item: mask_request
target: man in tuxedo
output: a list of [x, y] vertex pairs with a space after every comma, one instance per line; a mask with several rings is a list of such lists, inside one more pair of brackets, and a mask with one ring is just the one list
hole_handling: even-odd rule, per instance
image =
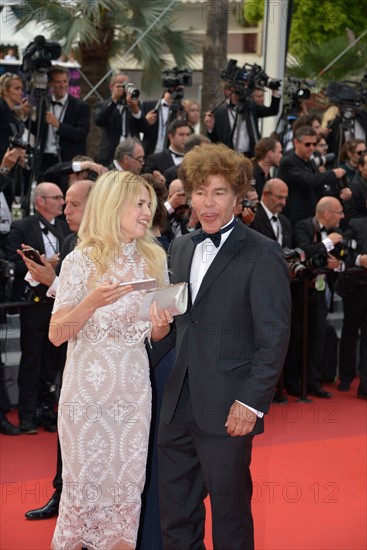
[[35, 189], [33, 200], [35, 215], [13, 222], [7, 240], [7, 259], [15, 263], [15, 276], [13, 284], [13, 301], [25, 300], [32, 304], [20, 308], [20, 337], [21, 357], [18, 376], [19, 396], [18, 412], [21, 432], [25, 434], [37, 434], [36, 414], [39, 392], [45, 392], [53, 386], [59, 369], [59, 350], [52, 345], [48, 338], [48, 329], [53, 301], [45, 296], [46, 288], [40, 285], [35, 287], [30, 286], [24, 279], [28, 269], [16, 251], [25, 243], [42, 253], [55, 265], [58, 261], [59, 253], [65, 237], [70, 233], [66, 222], [57, 218], [63, 212], [64, 198], [59, 187], [52, 183], [45, 182], [38, 185]]
[[126, 91], [126, 84], [129, 83], [129, 77], [123, 73], [117, 73], [112, 76], [110, 84], [111, 95], [110, 99], [96, 103], [94, 111], [94, 121], [96, 125], [102, 128], [102, 135], [97, 158], [97, 162], [105, 166], [110, 165], [114, 158], [114, 154], [117, 146], [128, 138], [134, 137], [139, 138], [139, 132], [143, 132], [145, 127], [144, 119], [142, 117], [138, 98], [133, 99], [128, 87]]
[[280, 103], [280, 93], [276, 90], [272, 91], [271, 103], [269, 107], [256, 103], [255, 101], [246, 99], [242, 100], [238, 91], [228, 86], [228, 98], [222, 105], [213, 112], [206, 113], [204, 120], [208, 138], [213, 142], [221, 142], [225, 144], [229, 147], [250, 157], [254, 156], [255, 145], [261, 137], [258, 125], [258, 118], [262, 118], [277, 115]]
[[293, 231], [294, 244], [305, 252], [307, 259], [317, 256], [324, 258], [325, 267], [328, 271], [317, 274], [311, 282], [308, 291], [308, 349], [309, 361], [307, 377], [308, 392], [320, 398], [330, 398], [332, 394], [321, 387], [322, 363], [326, 338], [326, 319], [330, 306], [335, 272], [339, 272], [344, 268], [343, 263], [335, 254], [336, 245], [343, 239], [343, 234], [338, 228], [341, 220], [344, 216], [342, 205], [338, 199], [328, 196], [320, 199], [317, 204], [315, 216], [308, 218], [297, 223]]
[[360, 347], [359, 376], [360, 380], [357, 392], [357, 398], [367, 399], [367, 216], [350, 220], [349, 226], [344, 235], [345, 240], [354, 239], [357, 244], [352, 269], [348, 269], [340, 275], [338, 283], [338, 293], [343, 297], [343, 309], [344, 313], [342, 333], [340, 342], [339, 371], [340, 380], [337, 390], [342, 391], [349, 391], [352, 382], [356, 375], [358, 334], [360, 330]]
[[[335, 194], [339, 197], [339, 186], [341, 178], [345, 176], [345, 171], [341, 168], [337, 168], [320, 173], [311, 158], [317, 144], [316, 131], [309, 126], [301, 126], [295, 134], [294, 141], [294, 149], [288, 154], [284, 156], [280, 162], [277, 176], [284, 181], [288, 185], [289, 193], [289, 199], [283, 213], [294, 223], [314, 215], [317, 202], [324, 195], [332, 195], [335, 193], [326, 191], [329, 189], [338, 190]], [[343, 191], [340, 191], [340, 198], [343, 199]]]
[[279, 245], [235, 220], [233, 213], [238, 195], [243, 196], [246, 185], [251, 177], [251, 164], [246, 158], [221, 144], [201, 144], [186, 155], [180, 169], [180, 176], [203, 228], [173, 240], [170, 251], [171, 283], [186, 281], [190, 289], [189, 307], [186, 313], [176, 318], [176, 361], [164, 392], [158, 440], [159, 452], [160, 502], [163, 545], [166, 550], [203, 548], [205, 514], [204, 499], [209, 493], [212, 510], [214, 548], [226, 550], [253, 550], [254, 544], [251, 504], [252, 486], [250, 467], [253, 435], [263, 432], [263, 416], [267, 413], [288, 345], [290, 314], [289, 273]]
[[291, 222], [281, 213], [285, 205], [288, 198], [288, 188], [284, 181], [278, 178], [274, 178], [267, 181], [264, 186], [261, 201], [256, 212], [254, 219], [250, 227], [271, 239], [278, 241], [282, 248], [291, 247], [292, 243], [292, 231]]
[[168, 133], [169, 145], [168, 149], [163, 150], [162, 152], [150, 155], [147, 159], [145, 167], [145, 172], [154, 174], [159, 172], [160, 176], [161, 175], [172, 166], [179, 166], [183, 160], [184, 152], [184, 147], [187, 140], [192, 133], [192, 129], [186, 121], [178, 119], [171, 121], [168, 127]]
[[270, 179], [270, 171], [272, 167], [278, 167], [282, 157], [282, 146], [279, 141], [271, 137], [266, 137], [261, 139], [256, 143], [255, 150], [255, 165], [253, 171], [253, 176], [255, 180], [255, 187], [260, 197], [261, 197], [265, 183]]
[[[54, 65], [48, 72], [49, 86], [52, 90], [52, 96], [41, 104], [39, 113], [40, 123], [40, 157], [39, 170], [40, 174], [55, 164], [62, 161], [69, 161], [77, 155], [86, 155], [87, 149], [87, 138], [90, 126], [90, 116], [88, 104], [68, 94], [69, 78], [68, 70]], [[33, 122], [31, 127], [33, 135], [37, 134], [37, 123]]]

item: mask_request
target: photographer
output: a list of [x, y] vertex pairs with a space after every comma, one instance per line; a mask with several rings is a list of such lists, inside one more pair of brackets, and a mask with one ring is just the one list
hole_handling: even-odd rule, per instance
[[30, 105], [26, 99], [22, 99], [23, 89], [23, 84], [21, 79], [18, 75], [11, 73], [4, 73], [0, 78], [0, 163], [9, 145], [9, 140], [14, 134], [14, 129], [17, 136], [21, 137], [24, 131], [25, 127], [21, 119], [28, 116], [30, 109]]
[[289, 199], [284, 211], [284, 214], [294, 223], [313, 215], [317, 203], [322, 195], [332, 195], [344, 198], [344, 190], [340, 191], [342, 184], [340, 180], [344, 177], [345, 171], [340, 168], [329, 170], [322, 174], [318, 172], [315, 162], [310, 159], [317, 145], [317, 136], [316, 131], [309, 126], [302, 126], [296, 131], [294, 141], [294, 150], [283, 157], [280, 163], [277, 176], [287, 183], [289, 191]]
[[95, 163], [89, 156], [77, 155], [70, 161], [58, 163], [51, 167], [43, 173], [39, 181], [45, 181], [53, 183], [59, 186], [64, 195], [70, 186], [74, 182], [81, 180], [90, 180], [94, 181], [108, 169], [100, 164]]
[[272, 167], [278, 167], [282, 157], [282, 146], [280, 142], [272, 137], [261, 138], [256, 144], [255, 149], [255, 163], [253, 173], [255, 181], [255, 185], [258, 195], [261, 196], [266, 182], [270, 177], [270, 171]]
[[318, 257], [326, 267], [321, 273], [316, 274], [310, 283], [308, 291], [308, 345], [309, 363], [307, 376], [308, 392], [320, 398], [330, 398], [331, 394], [321, 387], [322, 363], [326, 338], [326, 319], [331, 303], [333, 285], [336, 272], [344, 270], [345, 266], [339, 257], [339, 247], [343, 237], [341, 231], [337, 229], [344, 215], [340, 201], [333, 197], [328, 196], [320, 199], [317, 204], [315, 216], [299, 221], [294, 229], [294, 245], [302, 249], [305, 253], [307, 259]]
[[258, 83], [259, 75], [253, 70], [259, 66], [251, 66], [251, 70], [239, 69], [232, 63], [236, 60], [230, 60], [227, 68], [222, 75], [225, 85], [227, 98], [224, 103], [211, 112], [206, 113], [204, 123], [207, 131], [207, 135], [212, 142], [221, 142], [233, 149], [251, 158], [254, 154], [255, 144], [261, 137], [258, 125], [258, 119], [278, 114], [280, 102], [279, 83], [274, 84], [277, 88], [272, 90], [271, 103], [269, 107], [256, 103], [251, 97], [252, 93], [259, 87], [265, 85], [264, 79], [269, 84], [268, 76], [261, 72], [261, 79]]
[[346, 171], [345, 177], [349, 185], [351, 183], [358, 172], [358, 163], [360, 156], [366, 153], [366, 144], [364, 140], [360, 139], [352, 138], [344, 143], [341, 151], [340, 160], [341, 162], [340, 167]]
[[128, 138], [135, 137], [139, 138], [139, 132], [143, 132], [145, 127], [144, 120], [141, 115], [138, 97], [139, 97], [139, 92], [135, 86], [129, 81], [129, 77], [123, 73], [116, 73], [112, 78], [109, 86], [111, 91], [111, 98], [105, 101], [101, 101], [96, 103], [93, 116], [95, 124], [102, 128], [102, 135], [97, 158], [97, 162], [106, 166], [110, 165], [113, 160], [115, 151], [118, 144]]
[[355, 218], [366, 217], [367, 215], [367, 153], [365, 152], [359, 156], [358, 163], [358, 171], [350, 185], [350, 190], [352, 194], [351, 199], [345, 204], [345, 213], [348, 220]]
[[175, 67], [174, 69], [163, 71], [164, 75], [162, 84], [163, 90], [162, 97], [157, 101], [151, 101], [143, 102], [142, 107], [145, 124], [143, 144], [146, 156], [164, 151], [168, 145], [168, 128], [171, 122], [173, 121], [185, 112], [182, 100], [184, 97], [185, 86], [190, 87], [192, 84], [192, 72], [186, 68], [182, 70]]

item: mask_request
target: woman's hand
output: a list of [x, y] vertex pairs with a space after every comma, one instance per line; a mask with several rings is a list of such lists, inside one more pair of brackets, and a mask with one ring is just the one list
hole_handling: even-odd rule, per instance
[[91, 291], [89, 295], [85, 299], [85, 303], [94, 311], [99, 308], [113, 303], [126, 294], [127, 294], [133, 290], [133, 285], [125, 285], [121, 286], [117, 281], [116, 283], [106, 283], [102, 284]]
[[173, 318], [169, 311], [165, 309], [163, 310], [158, 308], [157, 302], [153, 301], [150, 307], [150, 317], [152, 324], [152, 332], [151, 334], [152, 340], [157, 341], [162, 339], [169, 333], [170, 329], [170, 325], [173, 321]]

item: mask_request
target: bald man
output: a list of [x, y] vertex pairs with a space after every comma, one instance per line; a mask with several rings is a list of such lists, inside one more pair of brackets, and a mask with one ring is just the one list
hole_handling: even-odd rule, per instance
[[309, 341], [308, 350], [309, 356], [308, 379], [308, 392], [320, 398], [330, 398], [331, 394], [322, 388], [321, 381], [322, 363], [326, 338], [326, 318], [329, 310], [331, 299], [330, 293], [335, 279], [335, 272], [343, 270], [343, 262], [336, 257], [335, 247], [343, 238], [342, 232], [338, 228], [341, 220], [344, 216], [342, 205], [339, 200], [333, 197], [326, 196], [319, 200], [316, 206], [315, 216], [298, 222], [294, 229], [294, 245], [305, 251], [307, 259], [318, 255], [324, 257], [327, 274], [321, 273], [315, 276], [308, 290], [308, 323]]
[[274, 178], [267, 181], [264, 186], [261, 201], [256, 212], [255, 217], [250, 227], [271, 239], [278, 241], [282, 248], [291, 247], [292, 243], [292, 229], [291, 222], [281, 213], [286, 204], [288, 197], [288, 187], [284, 181], [278, 178]]
[[[33, 196], [34, 215], [13, 222], [7, 240], [7, 259], [15, 263], [15, 276], [13, 286], [13, 301], [23, 300], [33, 304], [20, 308], [20, 338], [21, 356], [18, 379], [19, 395], [18, 410], [20, 425], [20, 429], [23, 434], [38, 434], [38, 429], [36, 415], [39, 399], [46, 403], [50, 398], [50, 413], [53, 406], [48, 389], [53, 386], [58, 371], [60, 351], [51, 344], [48, 338], [48, 328], [53, 304], [53, 300], [46, 297], [46, 288], [41, 285], [32, 288], [24, 279], [28, 269], [16, 251], [25, 243], [39, 251], [55, 266], [58, 262], [60, 250], [66, 237], [70, 231], [65, 221], [58, 218], [63, 211], [64, 203], [64, 197], [59, 187], [53, 183], [44, 182], [36, 186]], [[50, 431], [56, 431], [56, 425], [45, 420], [44, 427]]]

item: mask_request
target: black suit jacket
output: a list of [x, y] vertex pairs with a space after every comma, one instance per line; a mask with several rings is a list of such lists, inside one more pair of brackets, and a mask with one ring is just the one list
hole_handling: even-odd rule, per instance
[[323, 192], [324, 186], [336, 187], [338, 181], [334, 172], [330, 170], [320, 174], [312, 161], [305, 161], [296, 155], [295, 151], [292, 151], [281, 159], [278, 171], [277, 176], [288, 184], [289, 198], [283, 213], [294, 223], [307, 218], [313, 215], [318, 201], [324, 193]]
[[[159, 123], [160, 118], [161, 120], [161, 112], [163, 108], [160, 102], [160, 100], [156, 101], [151, 101], [143, 102], [141, 106], [143, 113], [143, 117], [150, 111], [154, 109], [158, 106], [157, 111], [157, 120], [153, 125], [149, 125], [144, 118], [144, 130], [143, 146], [145, 153], [146, 157], [154, 153], [158, 137]], [[166, 129], [170, 122], [171, 121], [177, 119], [177, 112], [170, 110], [168, 121]], [[166, 109], [169, 109], [167, 107], [163, 107]], [[167, 147], [169, 144], [167, 141]]]
[[[59, 144], [61, 161], [70, 161], [75, 155], [87, 155], [87, 138], [90, 127], [90, 114], [88, 104], [74, 97], [69, 94], [67, 105], [63, 119], [56, 133], [59, 137]], [[48, 126], [45, 119], [45, 112], [50, 109], [46, 104], [40, 114], [41, 118], [41, 151], [44, 151], [47, 136]], [[31, 126], [32, 133], [36, 134], [37, 126], [34, 121]]]
[[352, 196], [349, 200], [345, 202], [344, 206], [345, 214], [348, 220], [354, 218], [367, 217], [367, 181], [363, 179], [359, 173], [355, 175], [355, 176], [349, 186], [352, 192]]
[[[102, 135], [97, 158], [97, 162], [107, 167], [112, 162], [116, 148], [119, 144], [122, 133], [122, 106], [118, 105], [110, 99], [96, 103], [94, 111], [94, 121], [98, 126], [102, 128]], [[134, 137], [139, 138], [139, 132], [144, 132], [145, 126], [144, 115], [139, 119], [133, 117], [128, 107], [126, 110], [126, 137]]]
[[175, 164], [172, 158], [171, 152], [167, 149], [159, 153], [153, 154], [148, 157], [145, 166], [144, 171], [147, 173], [153, 173], [154, 170], [158, 170], [163, 174], [166, 170], [176, 165]]
[[[187, 371], [188, 373], [193, 413], [198, 426], [207, 433], [226, 434], [225, 423], [230, 407], [236, 399], [264, 413], [268, 412], [274, 388], [278, 380], [288, 345], [290, 318], [290, 303], [289, 274], [280, 245], [241, 224], [237, 223], [208, 270], [203, 280], [194, 304], [190, 304], [186, 313], [176, 317], [176, 362], [166, 386], [161, 412], [161, 420], [169, 424], [174, 414]], [[194, 244], [191, 237], [194, 233], [174, 239], [169, 251], [170, 261], [171, 283], [189, 282], [191, 265], [194, 252]], [[258, 419], [252, 434], [263, 432], [263, 419]]]
[[[272, 96], [271, 103], [269, 107], [259, 105], [253, 102], [246, 103], [243, 112], [243, 116], [246, 121], [247, 131], [249, 135], [250, 147], [248, 152], [250, 156], [254, 156], [254, 150], [256, 142], [261, 138], [258, 125], [258, 118], [262, 118], [275, 115], [279, 112], [280, 98]], [[213, 142], [221, 142], [233, 149], [234, 147], [231, 128], [228, 113], [228, 106], [226, 102], [214, 112], [215, 124], [214, 128], [211, 133], [207, 133], [208, 138]]]
[[0, 98], [0, 163], [9, 145], [9, 138], [13, 136], [13, 132], [11, 124], [14, 125], [18, 133], [18, 136], [23, 134], [24, 128], [24, 124], [20, 120], [13, 112], [8, 105], [4, 100]]
[[[253, 221], [250, 227], [256, 231], [273, 240], [277, 240], [275, 233], [274, 233], [272, 225], [261, 203], [259, 205]], [[278, 219], [281, 225], [282, 229], [283, 240], [282, 244], [282, 248], [290, 248], [292, 245], [292, 227], [291, 223], [282, 213], [278, 214]]]
[[[23, 294], [27, 283], [23, 280], [28, 270], [25, 263], [21, 257], [17, 254], [16, 250], [21, 248], [22, 243], [31, 246], [43, 254], [45, 253], [44, 243], [38, 218], [35, 216], [30, 216], [21, 220], [14, 221], [11, 226], [7, 239], [6, 247], [7, 251], [7, 259], [15, 263], [15, 275], [13, 285], [13, 300], [19, 301]], [[71, 233], [66, 221], [57, 218], [55, 221], [55, 226], [60, 235], [59, 249], [60, 250], [66, 236]]]

